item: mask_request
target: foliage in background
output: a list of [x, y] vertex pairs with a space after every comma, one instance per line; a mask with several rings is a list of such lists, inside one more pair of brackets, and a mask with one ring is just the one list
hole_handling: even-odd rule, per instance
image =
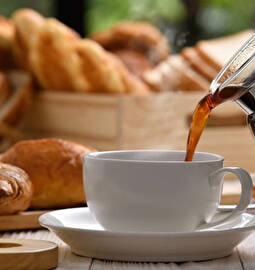
[[[108, 28], [118, 22], [129, 20], [141, 20], [150, 22], [156, 24], [164, 33], [168, 38], [174, 51], [178, 51], [184, 46], [193, 45], [197, 40], [217, 37], [237, 32], [247, 28], [254, 28], [255, 18], [255, 0], [86, 0], [88, 8], [84, 13], [86, 26], [89, 34]], [[6, 16], [10, 16], [16, 9], [23, 7], [33, 8], [46, 16], [54, 16], [55, 12], [54, 7], [54, 0], [0, 0], [0, 13]]]
[[255, 19], [255, 0], [200, 0], [200, 8], [197, 19], [202, 29], [201, 33], [204, 37], [209, 38], [222, 35], [231, 34], [242, 30], [248, 28], [254, 27]]
[[142, 20], [151, 22], [157, 25], [164, 33], [168, 38], [173, 47], [173, 51], [179, 51], [183, 46], [192, 45], [201, 39], [206, 39], [231, 34], [245, 29], [254, 27], [255, 17], [255, 0], [138, 0], [90, 0], [89, 9], [85, 15], [89, 31], [91, 33], [107, 28], [118, 22], [128, 20]]
[[179, 0], [162, 0], [158, 1], [152, 0], [124, 0], [94, 0], [89, 3], [89, 9], [86, 15], [89, 26], [90, 33], [96, 32], [110, 27], [118, 22], [128, 20], [139, 20], [148, 21], [156, 24], [162, 20], [169, 20], [176, 23], [182, 20], [185, 16], [185, 8], [183, 3]]
[[54, 10], [53, 5], [54, 7], [54, 1], [52, 0], [0, 0], [0, 14], [2, 14], [8, 17], [10, 17], [12, 13], [16, 10], [20, 8], [26, 8], [24, 7], [32, 8], [36, 10], [42, 14], [46, 16], [54, 16]]

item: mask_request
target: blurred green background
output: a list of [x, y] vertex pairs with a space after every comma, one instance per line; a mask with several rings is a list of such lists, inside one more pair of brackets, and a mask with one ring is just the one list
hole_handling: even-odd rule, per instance
[[[249, 28], [253, 28], [255, 23], [255, 0], [84, 0], [83, 14], [84, 18], [83, 22], [86, 35], [105, 29], [121, 21], [130, 20], [135, 21], [140, 20], [150, 22], [158, 26], [161, 30], [168, 38], [174, 51], [179, 51], [182, 47], [193, 44], [200, 39], [208, 39], [237, 32]], [[46, 16], [56, 16], [56, 0], [0, 0], [0, 13], [6, 16], [10, 16], [17, 9], [23, 7], [29, 7], [34, 9]], [[72, 4], [77, 0], [69, 1], [70, 7], [68, 11], [70, 15], [74, 16], [77, 11], [72, 9]]]

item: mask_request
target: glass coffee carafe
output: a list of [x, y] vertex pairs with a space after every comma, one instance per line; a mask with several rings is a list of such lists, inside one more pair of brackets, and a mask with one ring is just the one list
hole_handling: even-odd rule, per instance
[[230, 60], [224, 68], [220, 72], [212, 82], [210, 88], [210, 92], [215, 99], [220, 103], [225, 101], [232, 100], [236, 102], [244, 111], [248, 116], [248, 124], [254, 137], [255, 135], [255, 35], [253, 35], [239, 50]]
[[230, 60], [211, 83], [209, 94], [202, 98], [196, 107], [192, 117], [192, 121], [187, 142], [187, 148], [185, 161], [192, 161], [195, 150], [200, 137], [207, 122], [212, 109], [227, 101], [233, 100], [245, 111], [248, 116], [248, 124], [255, 138], [255, 35], [253, 35], [240, 49]]

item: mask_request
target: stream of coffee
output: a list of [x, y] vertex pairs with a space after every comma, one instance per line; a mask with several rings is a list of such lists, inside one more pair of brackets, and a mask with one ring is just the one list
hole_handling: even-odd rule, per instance
[[209, 94], [202, 98], [196, 107], [192, 117], [192, 121], [189, 132], [187, 143], [186, 154], [185, 161], [192, 161], [195, 150], [201, 135], [207, 123], [210, 114], [212, 109], [226, 101], [230, 100], [234, 100], [242, 95], [248, 89], [243, 87], [233, 86], [229, 86], [219, 91], [217, 90], [213, 95]]

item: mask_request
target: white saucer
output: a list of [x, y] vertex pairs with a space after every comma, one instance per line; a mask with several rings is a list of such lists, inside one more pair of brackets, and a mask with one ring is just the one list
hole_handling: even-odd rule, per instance
[[[244, 213], [241, 217], [226, 225], [208, 230], [183, 233], [161, 232], [119, 232], [107, 231], [100, 226], [93, 218], [88, 208], [82, 208], [75, 208], [55, 211], [44, 214], [39, 219], [42, 226], [46, 227], [57, 234], [63, 241], [70, 245], [72, 252], [84, 256], [102, 259], [129, 261], [151, 262], [182, 261], [196, 261], [217, 258], [229, 255], [235, 247], [251, 233], [255, 228], [255, 215]], [[226, 215], [226, 213], [220, 213], [216, 215]]]

